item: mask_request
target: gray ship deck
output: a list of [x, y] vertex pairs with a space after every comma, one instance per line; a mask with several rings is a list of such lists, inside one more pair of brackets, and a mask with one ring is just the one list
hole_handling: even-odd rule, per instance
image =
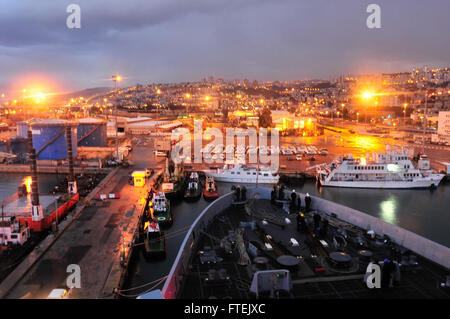
[[[271, 204], [269, 200], [259, 199], [254, 201], [252, 208], [230, 208], [215, 217], [197, 242], [197, 249], [193, 255], [188, 272], [184, 274], [182, 287], [177, 297], [189, 299], [228, 298], [239, 299], [256, 298], [249, 290], [254, 272], [258, 270], [289, 269], [292, 277], [293, 287], [290, 293], [281, 296], [287, 298], [304, 298], [308, 299], [329, 298], [450, 298], [449, 288], [440, 288], [440, 283], [445, 282], [450, 274], [447, 269], [422, 258], [393, 243], [383, 243], [382, 238], [372, 239], [365, 235], [365, 231], [331, 216], [327, 216], [329, 223], [327, 234], [321, 235], [312, 231], [312, 212], [305, 213], [307, 225], [307, 231], [297, 231], [296, 215], [284, 212], [281, 207]], [[400, 262], [401, 279], [391, 288], [369, 289], [363, 279], [369, 260], [358, 253], [362, 250], [371, 251], [373, 261], [382, 261], [386, 258]], [[238, 228], [251, 221], [255, 222], [253, 229], [248, 223], [243, 236], [248, 253], [250, 243], [257, 248], [257, 255], [249, 254], [249, 264], [242, 263], [242, 257], [232, 242], [228, 253], [224, 248], [235, 239]], [[333, 237], [344, 229], [347, 236], [347, 246], [340, 251], [351, 257], [351, 261], [344, 266], [331, 263], [330, 254], [337, 251], [333, 244]], [[288, 268], [279, 264], [277, 258], [282, 255], [295, 256], [299, 261], [299, 265]], [[293, 247], [290, 243], [291, 237], [298, 241], [299, 246]], [[354, 239], [363, 237], [366, 243], [362, 246]], [[270, 243], [272, 250], [265, 249], [265, 243]], [[289, 218], [292, 223], [285, 225], [285, 218]], [[408, 265], [406, 261], [415, 261]], [[263, 218], [269, 223], [262, 223]]]

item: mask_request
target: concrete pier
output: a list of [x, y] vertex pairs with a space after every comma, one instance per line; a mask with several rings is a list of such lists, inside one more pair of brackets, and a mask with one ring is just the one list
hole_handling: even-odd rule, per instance
[[[81, 287], [72, 289], [70, 298], [92, 299], [101, 298], [114, 298], [113, 290], [118, 287], [123, 269], [121, 265], [121, 255], [126, 261], [139, 217], [145, 204], [146, 195], [152, 184], [154, 179], [147, 180], [145, 187], [135, 187], [128, 184], [128, 175], [129, 171], [151, 166], [149, 150], [136, 148], [137, 166], [129, 169], [119, 168], [114, 169], [96, 189], [90, 193], [84, 203], [80, 204], [75, 213], [68, 216], [66, 220], [59, 225], [59, 231], [57, 235], [50, 234], [0, 285], [0, 298], [46, 298], [52, 289], [60, 287], [66, 287], [66, 281], [71, 272], [67, 272], [68, 265], [79, 265], [80, 271]], [[120, 199], [93, 200], [97, 194], [120, 194]]]

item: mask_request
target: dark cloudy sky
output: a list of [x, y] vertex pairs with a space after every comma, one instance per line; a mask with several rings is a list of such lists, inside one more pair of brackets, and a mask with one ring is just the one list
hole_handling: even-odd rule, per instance
[[[343, 73], [385, 72], [408, 71], [417, 66], [450, 66], [450, 0], [444, 0], [246, 0], [19, 0], [1, 0], [0, 6], [0, 88], [31, 74], [46, 75], [66, 90], [112, 85], [108, 79], [116, 72], [128, 78], [122, 85], [132, 85], [136, 83], [169, 82], [196, 80], [211, 75], [228, 79], [242, 78], [268, 80], [289, 80], [311, 78], [326, 78]], [[373, 30], [366, 28], [366, 6], [374, 2], [381, 6], [382, 29]], [[71, 30], [66, 27], [66, 8], [71, 2], [81, 5], [81, 29]]]

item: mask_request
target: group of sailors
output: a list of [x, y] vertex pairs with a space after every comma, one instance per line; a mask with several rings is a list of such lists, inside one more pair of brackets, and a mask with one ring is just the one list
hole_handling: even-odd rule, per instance
[[[302, 200], [300, 194], [298, 194], [293, 189], [290, 195], [289, 208], [290, 212], [297, 212], [297, 231], [305, 232], [307, 228], [307, 225], [305, 217], [305, 213], [311, 212], [311, 204], [312, 200], [311, 196], [307, 192], [304, 198], [305, 204], [304, 209], [302, 209]], [[278, 201], [285, 201], [285, 193], [284, 186], [280, 185], [277, 185], [273, 187], [271, 194], [271, 202], [275, 203]], [[314, 229], [319, 228], [320, 220], [321, 218], [317, 211], [313, 218], [315, 224]], [[326, 230], [326, 226], [323, 228], [321, 228]]]
[[240, 185], [236, 186], [232, 186], [232, 190], [234, 191], [234, 201], [237, 202], [243, 202], [247, 200], [247, 190], [245, 186], [241, 187]]
[[[401, 279], [401, 275], [400, 266], [398, 261], [387, 258], [379, 262], [371, 261], [368, 266], [368, 269], [372, 269], [371, 265], [377, 264], [381, 270], [381, 277], [380, 284], [381, 288], [391, 288], [399, 284]], [[364, 277], [364, 282], [367, 282], [368, 276], [372, 274], [369, 270]]]
[[[274, 186], [271, 192], [271, 202], [274, 203], [277, 201], [285, 201], [285, 190], [284, 186], [278, 184], [278, 185]], [[298, 196], [296, 192], [294, 189], [291, 193], [290, 198], [290, 210], [292, 211], [296, 211], [301, 209], [301, 198], [299, 194]], [[311, 210], [311, 198], [308, 192], [305, 197], [305, 211], [308, 212]]]

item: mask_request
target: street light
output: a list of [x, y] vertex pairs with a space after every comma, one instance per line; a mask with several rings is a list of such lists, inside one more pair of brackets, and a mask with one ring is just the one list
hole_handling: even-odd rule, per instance
[[371, 98], [373, 94], [371, 92], [367, 91], [363, 93], [363, 98], [365, 99], [369, 99]]
[[[189, 102], [187, 102], [186, 105], [186, 116], [188, 119], [189, 109]], [[190, 100], [191, 96], [190, 93], [186, 93], [186, 99]]]
[[[117, 104], [116, 102], [115, 111], [115, 120], [116, 138], [116, 142], [115, 140], [116, 148], [116, 159], [119, 160], [118, 141], [118, 127], [117, 108]], [[113, 75], [112, 77], [114, 84], [114, 91], [118, 90], [117, 89], [117, 82], [121, 80], [121, 76], [117, 75]]]
[[404, 107], [403, 114], [404, 125], [406, 125], [406, 117], [405, 119], [406, 115], [406, 109], [408, 105], [407, 103], [404, 103]]

